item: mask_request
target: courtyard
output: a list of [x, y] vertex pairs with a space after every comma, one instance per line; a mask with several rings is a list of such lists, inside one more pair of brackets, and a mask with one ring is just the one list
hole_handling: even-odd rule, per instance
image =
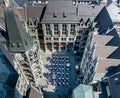
[[62, 52], [54, 52], [52, 55], [50, 52], [42, 53], [43, 67], [43, 72], [42, 87], [42, 91], [43, 89], [45, 96], [44, 94], [45, 98], [49, 98], [47, 97], [48, 95], [49, 97], [50, 98], [54, 98], [51, 96], [56, 96], [55, 98], [59, 97], [60, 96], [65, 96], [61, 98], [63, 98], [67, 95], [69, 95], [70, 94], [72, 89], [75, 85], [76, 83], [76, 79], [77, 77], [75, 68], [76, 64], [75, 54], [74, 53], [69, 51], [70, 52], [65, 52], [66, 51]]

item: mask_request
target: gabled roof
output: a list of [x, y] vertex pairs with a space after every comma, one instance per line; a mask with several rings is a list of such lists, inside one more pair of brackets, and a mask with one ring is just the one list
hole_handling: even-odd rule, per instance
[[107, 6], [109, 6], [112, 2], [112, 0], [108, 0], [107, 2]]
[[112, 54], [108, 56], [108, 58], [115, 59], [120, 59], [120, 46], [119, 48], [115, 50]]
[[110, 36], [114, 36], [113, 39], [106, 44], [108, 46], [120, 46], [120, 39], [118, 34], [115, 28], [113, 29], [111, 29], [113, 30], [109, 32], [105, 35]]
[[18, 16], [15, 15], [13, 11], [9, 10], [6, 10], [5, 13], [5, 19], [6, 29], [8, 34], [7, 45], [9, 51], [12, 52], [24, 52], [28, 50], [33, 46], [33, 42], [29, 35], [25, 30], [25, 28], [23, 28], [19, 21], [19, 20]]
[[42, 5], [40, 6], [28, 6], [26, 7], [26, 11], [27, 19], [32, 19], [30, 20], [34, 21], [38, 18], [39, 21], [40, 19], [41, 18], [44, 6]]
[[24, 22], [25, 20], [25, 9], [21, 7], [17, 7], [19, 8], [13, 8], [14, 13], [19, 16], [19, 18], [20, 22]]
[[[84, 22], [85, 21], [89, 18], [93, 21], [94, 19], [102, 9], [104, 6], [103, 4], [99, 5], [90, 4], [82, 3], [84, 4], [79, 3], [78, 6], [78, 18], [83, 18]], [[89, 9], [89, 10], [88, 11], [88, 9]]]
[[104, 45], [104, 46], [113, 39], [113, 36], [109, 36], [101, 35], [94, 35], [94, 40], [93, 38], [94, 43], [96, 43], [98, 45]]
[[95, 49], [95, 54], [94, 52], [95, 57], [98, 57], [99, 55], [99, 58], [107, 58], [115, 52], [118, 48], [119, 47], [106, 46], [101, 46], [97, 45]]
[[77, 19], [76, 13], [76, 9], [72, 2], [73, 1], [67, 0], [69, 1], [59, 0], [60, 1], [56, 0], [58, 1], [51, 0], [49, 1], [47, 6], [43, 17], [42, 22], [47, 23], [52, 23], [50, 22], [55, 23], [79, 23], [79, 21]]
[[113, 22], [120, 22], [120, 7], [119, 7], [114, 3], [112, 3], [107, 6], [107, 10]]
[[106, 68], [110, 66], [116, 66], [120, 64], [120, 60], [114, 59], [106, 59], [100, 58], [102, 59], [99, 59], [96, 71], [98, 72], [96, 73], [105, 73], [106, 72]]
[[101, 79], [103, 76], [104, 78], [105, 73], [107, 72], [107, 68], [111, 66], [118, 66], [120, 64], [120, 60], [116, 59], [108, 59], [104, 58], [100, 58], [99, 57], [98, 62], [96, 66], [95, 72], [96, 72], [93, 80], [97, 81]]
[[106, 7], [104, 7], [97, 16], [94, 21], [95, 22], [97, 23], [96, 26], [99, 30], [97, 31], [101, 34], [106, 33], [106, 32], [108, 29], [109, 27], [111, 29], [113, 27], [113, 23], [110, 16], [109, 15], [108, 11], [107, 11]]

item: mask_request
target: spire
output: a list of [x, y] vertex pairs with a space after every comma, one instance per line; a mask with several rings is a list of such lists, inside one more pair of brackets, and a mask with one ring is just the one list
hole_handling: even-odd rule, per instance
[[8, 50], [11, 52], [15, 52], [19, 53], [20, 52], [24, 52], [28, 50], [33, 46], [33, 42], [29, 35], [22, 26], [19, 21], [19, 19], [17, 15], [16, 16], [12, 10], [6, 10], [4, 13], [5, 17], [5, 21], [6, 29], [8, 35], [7, 44]]

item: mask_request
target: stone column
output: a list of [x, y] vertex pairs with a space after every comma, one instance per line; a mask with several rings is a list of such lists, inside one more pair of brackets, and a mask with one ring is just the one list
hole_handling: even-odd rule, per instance
[[50, 24], [50, 27], [51, 31], [53, 37], [54, 35], [54, 24]]
[[62, 24], [59, 24], [59, 26], [60, 36], [62, 36]]
[[67, 25], [68, 37], [70, 36], [70, 32], [71, 24], [67, 24]]

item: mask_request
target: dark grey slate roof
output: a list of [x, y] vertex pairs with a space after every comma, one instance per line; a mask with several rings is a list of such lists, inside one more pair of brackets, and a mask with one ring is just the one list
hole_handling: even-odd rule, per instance
[[111, 36], [115, 36], [105, 45], [110, 46], [117, 46], [119, 48], [115, 50], [112, 54], [108, 56], [108, 58], [115, 59], [120, 59], [120, 39], [116, 30], [117, 29], [112, 29], [111, 31], [106, 34], [106, 35]]
[[51, 22], [54, 23], [52, 22], [61, 23], [78, 23], [79, 21], [77, 19], [76, 13], [76, 9], [72, 2], [73, 1], [68, 0], [68, 1], [63, 0], [61, 1], [62, 0], [57, 1], [59, 0], [55, 1], [51, 0], [48, 2], [48, 4], [46, 8], [45, 13], [43, 17], [42, 22], [47, 23]]
[[113, 29], [105, 35], [111, 36], [115, 36], [105, 45], [110, 46], [116, 46], [120, 47], [120, 39], [118, 34], [115, 28]]
[[19, 75], [18, 74], [14, 68], [6, 57], [1, 50], [0, 48], [0, 83], [7, 85], [14, 88], [16, 85], [18, 78]]
[[107, 28], [111, 29], [113, 27], [113, 23], [106, 8], [105, 6], [97, 16], [94, 21], [95, 22], [97, 23], [96, 26], [99, 30], [98, 31], [100, 34], [107, 33], [105, 32], [109, 29]]
[[83, 19], [83, 21], [87, 21], [88, 17], [89, 18], [92, 20], [94, 20], [94, 19], [102, 9], [104, 6], [103, 4], [99, 5], [88, 4], [84, 3], [84, 4], [79, 3], [78, 6], [78, 15], [79, 21], [82, 17]]
[[108, 0], [107, 2], [107, 6], [109, 6], [112, 2], [112, 0]]
[[27, 19], [31, 19], [33, 21], [37, 20], [36, 19], [36, 18], [40, 19], [43, 11], [44, 5], [40, 5], [42, 6], [28, 6], [26, 7], [27, 15]]
[[110, 3], [108, 7], [107, 5], [107, 10], [113, 22], [120, 22], [120, 6], [119, 8], [116, 4], [112, 3], [111, 4]]
[[108, 58], [113, 59], [120, 59], [120, 47], [114, 51]]
[[8, 35], [7, 43], [8, 49], [10, 52], [24, 52], [28, 50], [33, 46], [33, 42], [29, 35], [22, 26], [19, 21], [18, 16], [17, 16], [12, 12], [14, 11], [8, 10], [6, 11], [5, 12], [5, 20], [6, 28]]

